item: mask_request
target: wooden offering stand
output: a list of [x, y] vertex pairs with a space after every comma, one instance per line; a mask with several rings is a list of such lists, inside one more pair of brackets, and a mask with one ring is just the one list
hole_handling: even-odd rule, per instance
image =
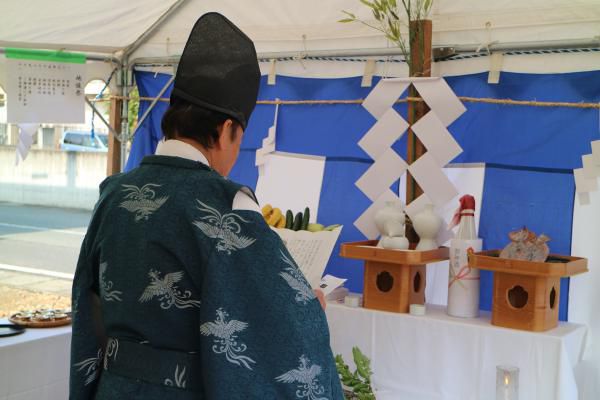
[[426, 264], [449, 259], [449, 249], [444, 247], [428, 251], [406, 250], [393, 250], [376, 247], [378, 240], [346, 243], [341, 244], [340, 256], [347, 258], [365, 260], [363, 303], [365, 308], [403, 313], [408, 313], [410, 304], [425, 304]]
[[546, 262], [536, 262], [499, 258], [500, 250], [494, 250], [469, 254], [469, 267], [478, 269], [494, 271], [494, 282], [491, 324], [498, 326], [529, 331], [544, 331], [554, 328], [558, 325], [558, 319], [560, 295], [560, 278], [588, 272], [587, 259], [560, 255], [550, 255]]

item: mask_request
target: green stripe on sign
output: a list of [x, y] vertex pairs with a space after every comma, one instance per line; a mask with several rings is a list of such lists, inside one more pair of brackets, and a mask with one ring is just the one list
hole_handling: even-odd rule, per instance
[[85, 64], [86, 60], [86, 55], [82, 53], [72, 53], [60, 51], [37, 50], [12, 48], [6, 48], [5, 53], [6, 57], [12, 59], [30, 60], [52, 62], [56, 62], [80, 64]]

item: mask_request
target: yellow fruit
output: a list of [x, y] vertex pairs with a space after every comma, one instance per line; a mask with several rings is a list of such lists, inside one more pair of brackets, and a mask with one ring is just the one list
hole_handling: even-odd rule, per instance
[[270, 204], [266, 204], [262, 209], [262, 214], [264, 218], [268, 218], [272, 213], [273, 212], [273, 208]]
[[274, 226], [277, 228], [285, 228], [286, 224], [286, 217], [284, 216], [282, 216], [278, 223]]
[[268, 217], [267, 221], [268, 225], [272, 226], [276, 226], [276, 225], [280, 220], [283, 216], [281, 210], [278, 208], [274, 208], [272, 214]]

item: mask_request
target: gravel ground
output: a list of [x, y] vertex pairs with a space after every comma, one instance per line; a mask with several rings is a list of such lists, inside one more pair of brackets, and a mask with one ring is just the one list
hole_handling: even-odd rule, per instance
[[0, 318], [7, 318], [12, 314], [21, 310], [30, 310], [42, 308], [71, 308], [71, 300], [69, 296], [32, 291], [20, 289], [4, 285], [0, 285]]

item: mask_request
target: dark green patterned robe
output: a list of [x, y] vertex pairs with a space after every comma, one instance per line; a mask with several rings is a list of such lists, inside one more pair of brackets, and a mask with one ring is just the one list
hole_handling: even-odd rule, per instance
[[178, 157], [148, 156], [134, 171], [110, 177], [101, 184], [101, 193], [82, 247], [73, 286], [73, 330], [71, 356], [70, 398], [107, 400], [134, 399], [276, 399], [341, 400], [343, 396], [330, 347], [327, 321], [317, 299], [280, 239], [267, 225], [259, 213], [248, 210], [231, 210], [232, 201], [240, 186], [223, 178], [204, 164]]

